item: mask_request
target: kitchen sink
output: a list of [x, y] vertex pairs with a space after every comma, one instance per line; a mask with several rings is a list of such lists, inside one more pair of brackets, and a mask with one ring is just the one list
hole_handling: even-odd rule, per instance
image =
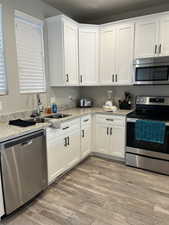
[[50, 116], [46, 116], [43, 118], [50, 119], [59, 119], [71, 116], [70, 114], [66, 114], [56, 113], [58, 114], [48, 115]]

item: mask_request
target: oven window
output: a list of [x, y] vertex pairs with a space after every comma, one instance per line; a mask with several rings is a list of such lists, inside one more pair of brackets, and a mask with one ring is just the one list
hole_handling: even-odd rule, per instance
[[135, 123], [131, 122], [127, 122], [127, 146], [130, 147], [142, 149], [152, 151], [158, 152], [165, 153], [169, 154], [169, 128], [167, 125], [166, 129], [165, 140], [164, 144], [161, 144], [149, 142], [140, 141], [136, 140], [135, 133]]
[[169, 72], [169, 67], [167, 66], [159, 66], [157, 67], [148, 67], [136, 68], [136, 78], [135, 76], [136, 81], [166, 81], [168, 80]]

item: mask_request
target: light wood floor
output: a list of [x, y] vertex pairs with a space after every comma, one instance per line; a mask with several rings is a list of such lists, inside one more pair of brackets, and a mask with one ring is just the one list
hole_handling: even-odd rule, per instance
[[2, 221], [2, 224], [13, 225], [169, 225], [169, 177], [127, 167], [124, 165], [119, 163], [107, 161], [93, 157], [88, 159], [73, 170], [67, 175], [62, 178], [59, 182], [54, 184], [34, 201], [30, 206], [13, 216], [7, 220]]

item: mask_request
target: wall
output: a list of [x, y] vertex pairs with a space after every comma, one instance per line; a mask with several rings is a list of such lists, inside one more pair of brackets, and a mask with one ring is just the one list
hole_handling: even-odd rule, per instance
[[118, 104], [118, 100], [124, 98], [124, 92], [126, 92], [126, 91], [131, 93], [133, 97], [133, 102], [135, 98], [135, 96], [139, 95], [162, 96], [169, 96], [169, 86], [167, 85], [165, 86], [130, 86], [112, 87], [113, 86], [105, 87], [90, 87], [82, 88], [81, 91], [81, 97], [92, 97], [96, 106], [102, 106], [106, 100], [107, 98], [107, 90], [112, 90], [115, 103]]
[[[19, 111], [32, 110], [36, 104], [36, 100], [35, 95], [31, 94], [28, 95], [24, 94], [19, 94], [18, 83], [18, 76], [16, 56], [15, 32], [14, 25], [14, 10], [16, 9], [22, 11], [38, 18], [43, 19], [47, 17], [54, 16], [60, 14], [60, 11], [44, 3], [40, 0], [0, 0], [3, 8], [3, 22], [4, 34], [6, 61], [6, 65], [8, 84], [8, 90], [9, 92], [7, 96], [0, 96], [0, 102], [2, 102], [3, 109], [0, 113], [6, 113]], [[73, 89], [71, 88], [59, 88], [58, 90], [54, 90], [49, 88], [48, 90], [49, 94], [41, 94], [41, 97], [44, 104], [47, 104], [47, 101], [49, 101], [49, 95], [55, 96], [57, 102], [62, 105], [68, 103], [68, 95], [72, 95], [74, 100], [78, 95], [78, 88]], [[48, 79], [48, 67], [46, 64], [46, 69], [47, 81]], [[46, 55], [47, 57], [47, 43], [45, 40], [45, 45]], [[45, 38], [46, 40], [46, 35]]]

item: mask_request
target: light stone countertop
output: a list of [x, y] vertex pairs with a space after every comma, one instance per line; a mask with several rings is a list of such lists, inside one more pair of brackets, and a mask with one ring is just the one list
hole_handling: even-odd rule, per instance
[[[7, 123], [0, 123], [0, 142], [1, 142], [27, 134], [38, 130], [47, 128], [50, 124], [50, 122], [46, 122], [44, 123], [37, 123], [36, 125], [24, 128], [15, 126], [8, 125]], [[131, 110], [119, 110], [116, 112], [107, 112], [105, 111], [101, 108], [88, 108], [86, 109], [75, 108], [71, 109], [62, 111], [59, 111], [59, 113], [70, 114], [70, 116], [65, 118], [59, 119], [53, 119], [50, 121], [62, 122], [66, 121], [83, 116], [90, 114], [101, 113], [101, 114], [114, 115], [126, 116], [127, 114], [131, 112]], [[46, 115], [41, 115], [44, 116]]]

